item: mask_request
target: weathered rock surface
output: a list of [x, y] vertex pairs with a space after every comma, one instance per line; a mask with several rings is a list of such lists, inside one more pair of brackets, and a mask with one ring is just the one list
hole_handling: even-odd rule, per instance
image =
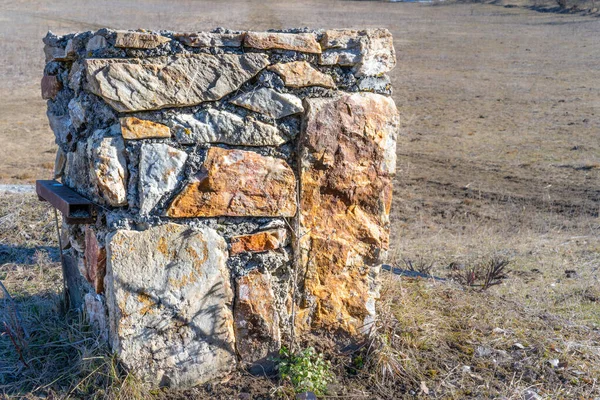
[[170, 128], [166, 125], [147, 120], [144, 120], [133, 117], [124, 117], [119, 120], [121, 128], [121, 133], [123, 138], [129, 140], [133, 140], [155, 138], [167, 138], [171, 137]]
[[92, 192], [90, 190], [90, 164], [88, 159], [87, 146], [87, 142], [82, 141], [77, 143], [75, 150], [66, 154], [66, 160], [63, 179], [63, 183], [81, 194], [85, 196], [92, 196]]
[[55, 97], [62, 88], [62, 84], [55, 75], [44, 75], [41, 82], [41, 89], [42, 99], [48, 100], [49, 99], [54, 99]]
[[297, 61], [293, 62], [273, 65], [267, 68], [281, 76], [286, 86], [295, 88], [313, 86], [320, 86], [328, 88], [335, 88], [336, 85], [332, 77], [319, 71], [313, 67], [306, 61]]
[[90, 324], [94, 330], [99, 336], [102, 341], [106, 342], [108, 339], [108, 323], [106, 315], [106, 308], [102, 301], [101, 297], [88, 292], [84, 297], [84, 308]]
[[245, 34], [243, 33], [220, 33], [198, 32], [196, 33], [186, 33], [175, 35], [176, 38], [182, 43], [191, 47], [241, 47]]
[[72, 65], [70, 70], [68, 76], [67, 84], [69, 88], [75, 92], [75, 95], [78, 95], [81, 88], [81, 84], [82, 78], [84, 74], [84, 70], [82, 65], [79, 61], [75, 61]]
[[172, 39], [158, 35], [149, 33], [122, 31], [117, 31], [115, 34], [115, 47], [120, 48], [149, 49], [155, 48], [162, 44], [170, 41]]
[[64, 152], [61, 147], [58, 147], [56, 154], [54, 166], [54, 179], [58, 179], [62, 177], [63, 175], [66, 163], [66, 157]]
[[257, 90], [244, 93], [230, 101], [231, 103], [268, 116], [272, 118], [277, 119], [287, 116], [303, 112], [304, 110], [301, 99], [291, 94], [280, 93], [272, 89], [263, 87]]
[[321, 53], [321, 47], [317, 41], [315, 35], [311, 33], [289, 33], [267, 32], [247, 32], [244, 41], [244, 46], [259, 49], [273, 49], [290, 50], [311, 53]]
[[49, 31], [43, 40], [45, 44], [44, 48], [45, 58], [46, 63], [53, 61], [69, 61], [75, 58], [76, 54], [75, 52], [73, 40], [69, 39], [64, 47], [59, 45], [58, 44], [58, 37]]
[[355, 66], [355, 74], [358, 76], [376, 76], [388, 72], [395, 67], [396, 61], [395, 52], [391, 33], [386, 29], [371, 29], [369, 30], [329, 30], [325, 32], [321, 40], [321, 45], [323, 49], [320, 60], [321, 65], [332, 65]]
[[139, 173], [139, 181], [138, 190], [140, 198], [139, 202], [140, 214], [149, 214], [163, 196], [174, 189], [177, 183], [181, 178], [181, 174], [188, 156], [186, 152], [162, 143], [156, 143], [148, 144], [146, 143], [141, 146], [140, 152]]
[[117, 125], [105, 130], [96, 130], [92, 136], [88, 139], [88, 156], [91, 161], [91, 181], [97, 189], [99, 197], [108, 204], [117, 207], [127, 205], [127, 189], [128, 171], [126, 163], [125, 148], [123, 139], [119, 134], [121, 128]]
[[48, 45], [44, 45], [45, 62], [58, 61], [66, 61], [72, 59], [73, 55], [72, 53], [68, 53], [65, 48], [57, 47]]
[[268, 272], [262, 273], [257, 270], [253, 270], [248, 275], [240, 277], [236, 280], [237, 294], [234, 309], [234, 315], [237, 350], [243, 363], [252, 364], [268, 365], [270, 356], [274, 356], [281, 346], [281, 335], [279, 327], [279, 316], [277, 310], [275, 298], [271, 283], [271, 278]]
[[55, 114], [49, 109], [47, 112], [48, 121], [51, 128], [55, 136], [55, 140], [57, 144], [61, 145], [62, 144], [69, 143], [72, 139], [72, 134], [71, 130], [72, 124], [71, 120], [68, 114], [60, 115]]
[[208, 143], [220, 143], [232, 145], [257, 146], [279, 146], [288, 140], [280, 133], [277, 127], [261, 122], [250, 116], [243, 118], [231, 112], [208, 109], [195, 115], [187, 114], [180, 114], [175, 119], [176, 126], [175, 133], [177, 141], [183, 144]]
[[238, 254], [244, 252], [261, 252], [278, 249], [286, 245], [288, 240], [287, 231], [284, 227], [280, 229], [268, 230], [252, 234], [246, 235], [235, 236], [231, 238], [230, 253], [233, 254]]
[[340, 328], [352, 334], [360, 333], [372, 321], [377, 293], [376, 277], [381, 260], [389, 244], [389, 216], [392, 192], [392, 178], [395, 168], [395, 143], [398, 120], [397, 110], [391, 98], [369, 93], [358, 93], [331, 99], [307, 99], [308, 110], [305, 116], [301, 160], [300, 226], [301, 230], [300, 249], [301, 263], [306, 270], [305, 287], [307, 292], [302, 316], [314, 326], [332, 330]]
[[86, 108], [82, 104], [79, 98], [73, 98], [68, 104], [68, 109], [69, 117], [74, 128], [79, 129], [82, 125], [86, 123]]
[[86, 225], [85, 230], [85, 246], [84, 255], [85, 277], [92, 285], [98, 294], [104, 293], [104, 279], [106, 272], [106, 250], [104, 246], [100, 246], [97, 238], [96, 231], [91, 227]]
[[101, 97], [119, 112], [126, 112], [161, 109], [168, 107], [179, 107], [195, 105], [207, 101], [217, 100], [237, 89], [261, 70], [268, 65], [268, 57], [263, 54], [249, 53], [244, 55], [222, 54], [217, 57], [209, 54], [176, 55], [169, 57], [159, 57], [140, 60], [105, 59], [87, 59], [83, 61], [87, 77], [87, 90]]
[[295, 192], [296, 183], [294, 174], [289, 165], [283, 160], [260, 155], [251, 151], [231, 150], [213, 147], [209, 150], [197, 179], [186, 186], [170, 205], [167, 215], [171, 217], [253, 216], [278, 216], [291, 217], [296, 213]]
[[108, 258], [106, 286], [112, 348], [119, 353], [125, 366], [153, 385], [180, 387], [196, 385], [223, 375], [236, 367], [232, 309], [233, 294], [230, 284], [229, 272], [226, 266], [226, 242], [214, 230], [206, 227], [195, 230], [175, 223], [150, 228], [143, 232], [120, 230], [107, 237]]
[[103, 36], [99, 35], [95, 35], [87, 42], [86, 46], [86, 50], [87, 52], [91, 52], [105, 48], [108, 45], [106, 40]]
[[391, 91], [391, 83], [390, 79], [388, 75], [384, 75], [379, 77], [371, 76], [367, 76], [359, 80], [358, 85], [359, 90], [364, 91], [372, 92], [377, 91]]

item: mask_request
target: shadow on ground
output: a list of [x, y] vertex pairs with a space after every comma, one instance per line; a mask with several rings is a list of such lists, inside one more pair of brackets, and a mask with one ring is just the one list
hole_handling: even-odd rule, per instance
[[56, 262], [60, 261], [59, 253], [56, 247], [40, 245], [40, 246], [29, 247], [13, 245], [0, 244], [0, 265], [9, 263], [22, 264], [35, 264], [38, 260], [39, 257], [47, 257], [47, 261], [52, 262]]

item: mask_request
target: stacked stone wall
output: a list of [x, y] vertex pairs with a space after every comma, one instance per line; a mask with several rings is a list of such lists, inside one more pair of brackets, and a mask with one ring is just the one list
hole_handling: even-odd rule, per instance
[[239, 366], [269, 366], [269, 359], [292, 335], [318, 330], [356, 336], [366, 333], [375, 316], [379, 268], [388, 247], [392, 181], [394, 175], [398, 119], [387, 74], [396, 64], [392, 38], [388, 30], [296, 30], [272, 32], [244, 32], [219, 29], [212, 32], [183, 33], [103, 30], [44, 38], [46, 60], [41, 95], [48, 100], [48, 116], [58, 147], [54, 176], [98, 205], [95, 224], [63, 226], [63, 250], [74, 307], [81, 307], [127, 366], [153, 385], [189, 386], [219, 377]]

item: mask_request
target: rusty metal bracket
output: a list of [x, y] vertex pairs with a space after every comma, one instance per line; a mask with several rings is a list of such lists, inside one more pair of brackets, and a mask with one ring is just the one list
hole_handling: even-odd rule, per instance
[[65, 218], [67, 223], [72, 224], [81, 224], [94, 223], [96, 216], [96, 210], [94, 205], [91, 201], [80, 195], [68, 187], [54, 180], [36, 180], [36, 193], [41, 201], [48, 201], [53, 207], [61, 212]]

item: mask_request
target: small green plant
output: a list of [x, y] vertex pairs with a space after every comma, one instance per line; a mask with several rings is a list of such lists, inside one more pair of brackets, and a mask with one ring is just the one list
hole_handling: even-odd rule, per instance
[[323, 355], [317, 353], [311, 346], [296, 354], [292, 354], [286, 347], [282, 347], [279, 353], [278, 365], [279, 375], [282, 380], [289, 380], [297, 393], [308, 392], [312, 392], [318, 395], [323, 395], [326, 391], [327, 384], [334, 380], [334, 376], [331, 370], [331, 366], [329, 361], [324, 360]]

